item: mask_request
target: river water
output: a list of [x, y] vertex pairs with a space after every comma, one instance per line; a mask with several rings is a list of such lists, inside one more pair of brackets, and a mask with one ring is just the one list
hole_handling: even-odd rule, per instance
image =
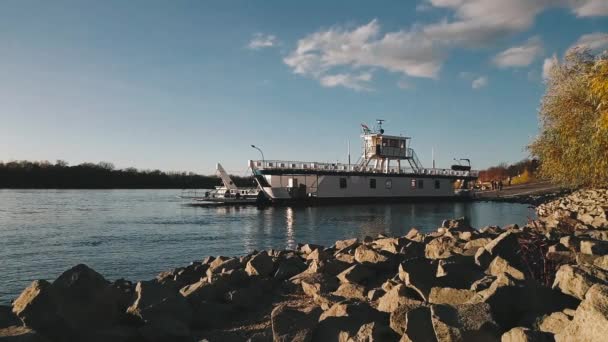
[[273, 207], [262, 209], [254, 207], [191, 207], [178, 198], [180, 190], [0, 190], [0, 304], [8, 304], [34, 279], [53, 280], [65, 270], [79, 263], [86, 263], [110, 280], [123, 277], [132, 280], [152, 279], [157, 273], [212, 255], [242, 255], [254, 249], [294, 248], [298, 242], [331, 245], [335, 240], [368, 235], [375, 236], [380, 233], [403, 235], [413, 226], [428, 231], [436, 229], [444, 218], [468, 216], [475, 228], [490, 225], [522, 224], [535, 214], [527, 205], [510, 203], [482, 202], [467, 203], [439, 202], [307, 207]]

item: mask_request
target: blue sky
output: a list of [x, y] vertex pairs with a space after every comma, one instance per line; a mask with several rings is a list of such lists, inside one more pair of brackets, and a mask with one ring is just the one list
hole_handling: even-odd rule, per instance
[[360, 123], [372, 124], [376, 118], [385, 119], [387, 133], [409, 135], [425, 167], [431, 165], [431, 148], [435, 149], [438, 166], [449, 166], [453, 157], [470, 157], [475, 168], [483, 168], [502, 161], [513, 162], [528, 156], [524, 148], [538, 132], [537, 112], [544, 89], [543, 71], [573, 45], [582, 44], [599, 51], [608, 47], [608, 2], [604, 0], [535, 0], [303, 1], [50, 1], [4, 0], [0, 5], [0, 160], [66, 160], [72, 164], [88, 161], [111, 161], [117, 166], [212, 173], [218, 160], [232, 173], [244, 173], [247, 160], [260, 158], [250, 144], [261, 146], [267, 159], [345, 161], [348, 139], [354, 155], [358, 152]]

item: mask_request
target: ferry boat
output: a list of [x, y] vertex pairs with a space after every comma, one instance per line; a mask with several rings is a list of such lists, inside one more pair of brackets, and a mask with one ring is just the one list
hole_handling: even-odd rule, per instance
[[223, 168], [220, 163], [217, 163], [216, 168], [216, 175], [222, 180], [222, 186], [217, 186], [212, 190], [187, 190], [183, 191], [179, 198], [191, 201], [190, 205], [233, 205], [256, 204], [260, 201], [261, 191], [256, 187], [237, 187], [227, 173]]
[[362, 155], [356, 164], [307, 162], [278, 160], [250, 160], [249, 165], [261, 191], [271, 203], [317, 202], [337, 203], [342, 202], [358, 202], [393, 201], [413, 199], [431, 199], [464, 198], [470, 195], [469, 183], [478, 179], [478, 171], [471, 170], [471, 165], [453, 165], [451, 169], [431, 168], [423, 168], [413, 148], [410, 147], [411, 137], [386, 135], [382, 126], [384, 120], [377, 120], [377, 125], [373, 130], [362, 123]]

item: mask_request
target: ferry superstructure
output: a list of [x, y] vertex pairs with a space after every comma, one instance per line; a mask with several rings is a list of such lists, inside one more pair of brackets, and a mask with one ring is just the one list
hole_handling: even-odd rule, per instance
[[377, 120], [376, 130], [369, 129], [366, 125], [362, 125], [362, 156], [356, 164], [307, 162], [278, 160], [249, 160], [249, 166], [262, 192], [272, 203], [295, 202], [333, 202], [356, 201], [369, 202], [425, 198], [430, 199], [451, 198], [468, 193], [468, 184], [478, 178], [478, 172], [471, 169], [470, 165], [454, 165], [451, 169], [431, 168], [423, 168], [413, 148], [410, 147], [411, 137], [385, 135], [382, 126], [383, 120]]

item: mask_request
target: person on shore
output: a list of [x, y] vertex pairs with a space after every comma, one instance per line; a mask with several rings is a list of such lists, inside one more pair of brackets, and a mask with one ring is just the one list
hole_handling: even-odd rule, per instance
[[498, 183], [498, 190], [501, 191], [502, 191], [503, 185], [503, 183], [501, 179]]

